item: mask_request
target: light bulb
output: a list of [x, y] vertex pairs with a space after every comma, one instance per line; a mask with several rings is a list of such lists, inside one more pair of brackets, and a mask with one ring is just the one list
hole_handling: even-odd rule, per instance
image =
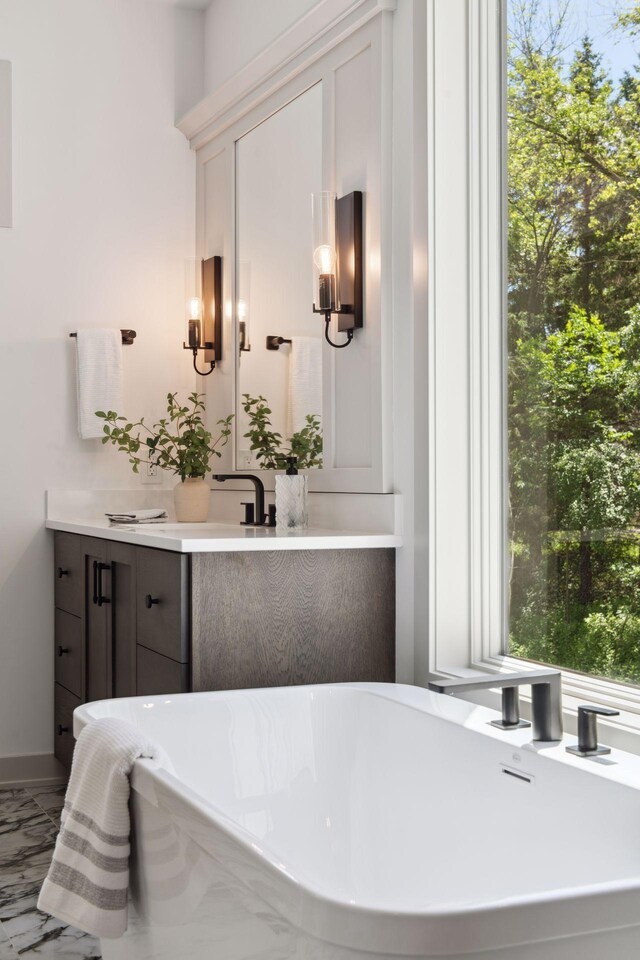
[[335, 263], [336, 257], [335, 252], [331, 246], [325, 244], [316, 248], [314, 252], [313, 259], [316, 266], [321, 274], [333, 274], [335, 271]]
[[196, 297], [190, 297], [188, 305], [188, 309], [189, 319], [194, 320], [200, 320], [202, 313], [202, 304], [200, 298]]

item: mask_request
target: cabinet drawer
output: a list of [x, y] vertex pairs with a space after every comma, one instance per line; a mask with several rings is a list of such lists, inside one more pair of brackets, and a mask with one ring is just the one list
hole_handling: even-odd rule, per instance
[[81, 700], [56, 682], [55, 687], [55, 719], [54, 742], [54, 753], [58, 760], [68, 769], [70, 768], [74, 749], [73, 724], [73, 711], [81, 704]]
[[136, 671], [138, 696], [145, 696], [189, 692], [189, 681], [188, 677], [189, 669], [188, 664], [180, 663], [138, 645], [137, 650], [137, 667]]
[[83, 621], [77, 617], [56, 608], [55, 615], [55, 680], [69, 691], [78, 697], [82, 698], [84, 693], [83, 684], [84, 664], [83, 647]]
[[186, 555], [143, 547], [137, 549], [136, 594], [137, 642], [151, 650], [184, 664], [189, 658], [188, 559]]
[[84, 581], [82, 539], [79, 535], [55, 532], [54, 549], [55, 603], [56, 607], [76, 616], [81, 616], [83, 611]]

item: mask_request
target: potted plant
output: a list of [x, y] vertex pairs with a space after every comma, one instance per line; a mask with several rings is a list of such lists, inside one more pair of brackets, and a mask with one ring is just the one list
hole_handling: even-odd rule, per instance
[[177, 393], [167, 394], [167, 417], [148, 427], [142, 418], [134, 423], [113, 411], [96, 411], [96, 416], [105, 420], [103, 444], [110, 443], [128, 455], [134, 473], [138, 473], [140, 463], [147, 463], [171, 471], [180, 478], [174, 490], [176, 519], [181, 522], [203, 522], [208, 517], [210, 488], [205, 478], [210, 469], [209, 463], [212, 456], [221, 457], [220, 448], [226, 444], [231, 432], [232, 415], [218, 421], [220, 433], [216, 440], [203, 422], [205, 407], [201, 393], [190, 393], [186, 406], [177, 400]]
[[320, 418], [314, 414], [306, 414], [304, 427], [285, 441], [280, 433], [273, 431], [270, 416], [272, 411], [263, 395], [253, 399], [249, 394], [243, 394], [243, 408], [249, 419], [249, 431], [243, 435], [251, 441], [250, 445], [263, 469], [286, 469], [285, 476], [277, 476], [275, 482], [276, 520], [278, 528], [289, 530], [306, 527], [308, 518], [307, 501], [307, 476], [299, 475], [298, 470], [322, 466], [322, 451], [323, 447]]

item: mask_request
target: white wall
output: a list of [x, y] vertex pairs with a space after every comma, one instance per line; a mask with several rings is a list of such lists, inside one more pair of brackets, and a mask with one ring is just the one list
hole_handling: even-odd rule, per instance
[[244, 66], [318, 2], [318, 0], [276, 0], [272, 2], [265, 0], [212, 0], [205, 14], [205, 92], [211, 92]]
[[0, 390], [4, 427], [0, 496], [0, 756], [47, 752], [52, 749], [53, 669], [53, 588], [51, 538], [43, 528], [45, 489], [136, 487], [125, 458], [96, 441], [80, 441], [75, 430], [74, 343], [67, 334], [83, 325], [133, 326], [139, 333], [134, 346], [124, 348], [126, 412], [151, 417], [160, 414], [167, 391], [194, 389], [189, 355], [181, 349], [183, 258], [194, 252], [194, 158], [183, 136], [174, 127], [174, 115], [199, 94], [202, 78], [198, 49], [197, 13], [140, 0], [0, 0], [0, 58], [13, 62], [13, 228], [0, 230]]

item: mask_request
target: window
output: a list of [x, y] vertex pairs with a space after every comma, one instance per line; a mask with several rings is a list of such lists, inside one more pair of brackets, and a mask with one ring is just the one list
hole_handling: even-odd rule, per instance
[[509, 560], [507, 566], [508, 654], [598, 676], [640, 685], [640, 59], [640, 2], [615, 0], [507, 0], [507, 316], [508, 364], [507, 411]]

